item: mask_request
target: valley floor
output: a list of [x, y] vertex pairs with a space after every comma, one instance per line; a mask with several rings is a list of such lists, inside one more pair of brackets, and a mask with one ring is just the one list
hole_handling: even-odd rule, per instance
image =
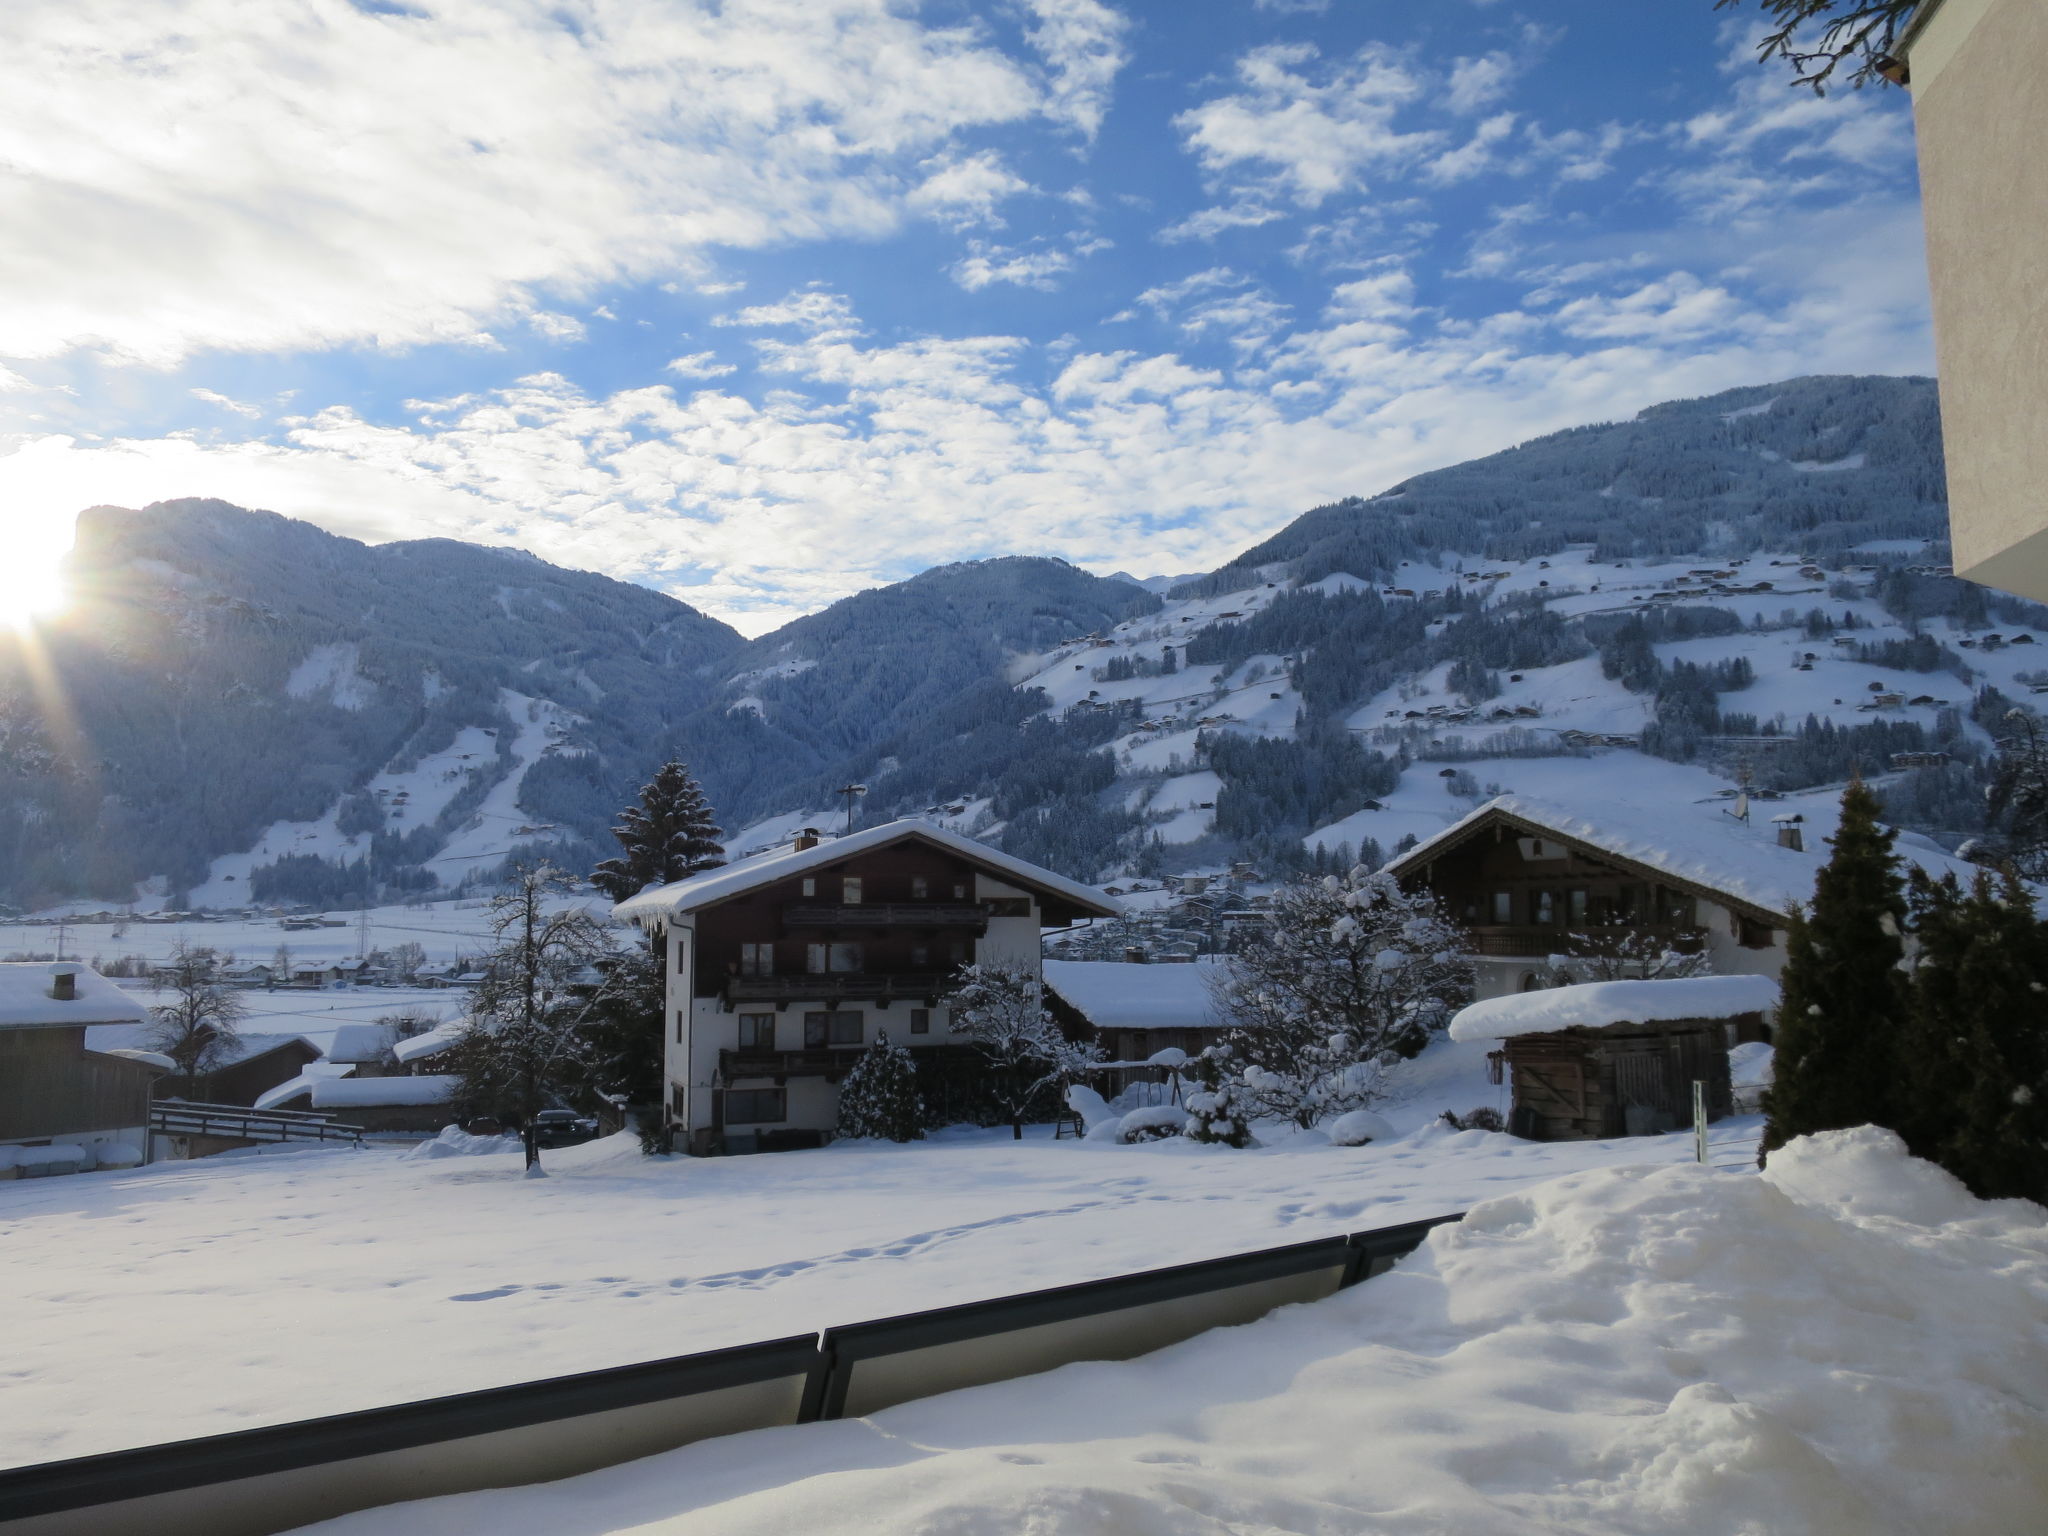
[[[1580, 1169], [1689, 1160], [1690, 1136], [1542, 1146], [1430, 1123], [1439, 1109], [1485, 1101], [1462, 1048], [1445, 1046], [1417, 1061], [1419, 1091], [1393, 1113], [1400, 1140], [1342, 1149], [1311, 1133], [1242, 1152], [1173, 1142], [1121, 1147], [959, 1129], [913, 1145], [842, 1144], [822, 1151], [711, 1160], [644, 1159], [626, 1137], [545, 1154], [548, 1179], [524, 1180], [516, 1151], [433, 1158], [416, 1146], [238, 1155], [140, 1170], [0, 1184], [0, 1304], [11, 1338], [0, 1401], [0, 1464], [32, 1463], [655, 1358], [1458, 1211], [1480, 1200]], [[1715, 1127], [1737, 1165], [1747, 1156], [1751, 1122]]]

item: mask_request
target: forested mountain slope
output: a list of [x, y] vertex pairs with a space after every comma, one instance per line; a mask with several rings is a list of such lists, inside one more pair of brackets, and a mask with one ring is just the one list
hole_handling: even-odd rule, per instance
[[[649, 745], [711, 692], [707, 670], [745, 645], [737, 632], [664, 595], [590, 573], [562, 570], [520, 553], [436, 540], [370, 547], [292, 519], [201, 500], [82, 513], [73, 561], [74, 602], [31, 654], [0, 640], [0, 900], [122, 895], [133, 882], [161, 876], [176, 890], [200, 882], [212, 857], [251, 846], [269, 824], [320, 819], [387, 765], [403, 766], [447, 748], [465, 726], [493, 730], [497, 746], [473, 760], [439, 830], [354, 810], [361, 833], [379, 838], [378, 879], [403, 881], [502, 775], [523, 767], [520, 801], [536, 822], [587, 822], [615, 807], [620, 790], [607, 766], [645, 758]], [[521, 699], [550, 699], [575, 719], [559, 749], [515, 766]]]
[[[2032, 653], [1976, 637], [2048, 615], [1937, 574], [1945, 531], [1938, 415], [1929, 379], [1809, 378], [1657, 406], [1631, 421], [1576, 429], [1308, 512], [1213, 574], [1178, 584], [1169, 598], [1050, 559], [1015, 557], [949, 566], [849, 598], [752, 642], [667, 596], [509, 552], [434, 540], [370, 548], [285, 518], [199, 501], [91, 511], [81, 518], [74, 609], [45, 633], [42, 655], [0, 651], [0, 902], [127, 898], [139, 881], [222, 905], [248, 897], [332, 904], [487, 877], [523, 842], [550, 842], [572, 864], [598, 856], [612, 815], [663, 758], [686, 757], [741, 847], [836, 813], [841, 784], [868, 784], [865, 816], [927, 812], [1084, 878], [1212, 865], [1247, 854], [1277, 868], [1439, 824], [1461, 791], [1520, 774], [1545, 794], [1657, 783], [1705, 794], [1737, 772], [1786, 788], [1889, 767], [1896, 752], [1948, 753], [1949, 761], [1893, 788], [1896, 814], [1951, 841], [1979, 829], [1987, 723], [2033, 686]], [[1872, 684], [1901, 702], [1874, 712]]]

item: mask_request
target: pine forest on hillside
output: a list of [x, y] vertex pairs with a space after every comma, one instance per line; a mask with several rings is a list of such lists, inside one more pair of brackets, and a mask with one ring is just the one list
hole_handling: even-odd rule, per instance
[[1594, 780], [1617, 749], [1782, 791], [1879, 774], [1889, 817], [1946, 845], [2001, 836], [2027, 797], [1988, 800], [1998, 749], [2048, 668], [2027, 665], [2048, 612], [1946, 576], [1939, 420], [1929, 379], [1825, 377], [1743, 389], [1554, 435], [1307, 512], [1221, 569], [1159, 594], [1045, 558], [1011, 557], [943, 567], [844, 600], [752, 642], [668, 596], [517, 553], [434, 540], [369, 547], [275, 515], [199, 501], [91, 510], [79, 520], [75, 612], [48, 628], [43, 653], [0, 652], [0, 902], [25, 908], [62, 899], [341, 907], [495, 884], [509, 863], [537, 850], [581, 870], [612, 849], [611, 822], [663, 762], [687, 760], [736, 853], [845, 814], [842, 785], [864, 784], [863, 819], [923, 813], [1083, 879], [1149, 875], [1249, 858], [1276, 874], [1394, 845], [1358, 816], [1423, 780], [1477, 796], [1493, 762], [1580, 758]]

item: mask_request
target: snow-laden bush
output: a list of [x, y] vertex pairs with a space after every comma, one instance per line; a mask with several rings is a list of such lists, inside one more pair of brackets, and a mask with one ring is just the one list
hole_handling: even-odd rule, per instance
[[1337, 1116], [1324, 1127], [1331, 1143], [1338, 1146], [1355, 1146], [1395, 1139], [1397, 1133], [1389, 1122], [1371, 1111], [1355, 1110]]
[[886, 1032], [880, 1032], [855, 1063], [840, 1086], [837, 1135], [851, 1139], [883, 1139], [903, 1143], [923, 1138], [924, 1111], [916, 1080], [916, 1064], [907, 1050], [890, 1041]]
[[1183, 1107], [1169, 1105], [1159, 1105], [1136, 1110], [1121, 1118], [1115, 1140], [1123, 1144], [1165, 1139], [1181, 1136], [1185, 1131], [1189, 1116]]
[[1214, 992], [1218, 1011], [1232, 1022], [1215, 1087], [1229, 1089], [1243, 1102], [1223, 1117], [1285, 1118], [1304, 1128], [1384, 1099], [1390, 1068], [1420, 1052], [1472, 995], [1472, 974], [1464, 936], [1427, 891], [1406, 892], [1394, 878], [1358, 866], [1346, 876], [1303, 880], [1276, 895], [1269, 931], [1232, 957]]

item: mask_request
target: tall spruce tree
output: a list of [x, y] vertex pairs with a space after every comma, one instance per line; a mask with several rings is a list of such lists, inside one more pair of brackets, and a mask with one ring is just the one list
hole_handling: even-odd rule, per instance
[[1818, 875], [1811, 909], [1795, 913], [1789, 930], [1775, 1043], [1775, 1081], [1765, 1098], [1764, 1156], [1799, 1135], [1872, 1123], [1891, 1126], [1897, 1121], [1896, 1053], [1907, 1008], [1906, 986], [1899, 965], [1904, 953], [1902, 923], [1906, 909], [1891, 829], [1879, 826], [1877, 797], [1858, 779], [1845, 791], [1831, 858]]
[[2022, 1197], [2048, 1204], [2048, 994], [2048, 928], [2037, 918], [2027, 888], [2009, 873], [2001, 886], [1981, 875], [1965, 897], [1952, 881], [1915, 894], [1919, 961], [1914, 974], [1913, 1011], [1902, 1054], [1902, 1079], [1912, 1097], [1899, 1126], [1913, 1151], [1942, 1165], [1983, 1198]]
[[874, 1040], [849, 1071], [840, 1088], [838, 1130], [841, 1137], [883, 1139], [901, 1143], [923, 1138], [923, 1107], [917, 1087], [915, 1062], [908, 1051], [890, 1041], [885, 1031]]
[[641, 789], [640, 804], [626, 808], [612, 831], [623, 849], [622, 856], [600, 862], [592, 872], [592, 881], [615, 901], [622, 901], [652, 884], [666, 884], [725, 864], [721, 827], [716, 826], [713, 809], [685, 763], [672, 759]]

